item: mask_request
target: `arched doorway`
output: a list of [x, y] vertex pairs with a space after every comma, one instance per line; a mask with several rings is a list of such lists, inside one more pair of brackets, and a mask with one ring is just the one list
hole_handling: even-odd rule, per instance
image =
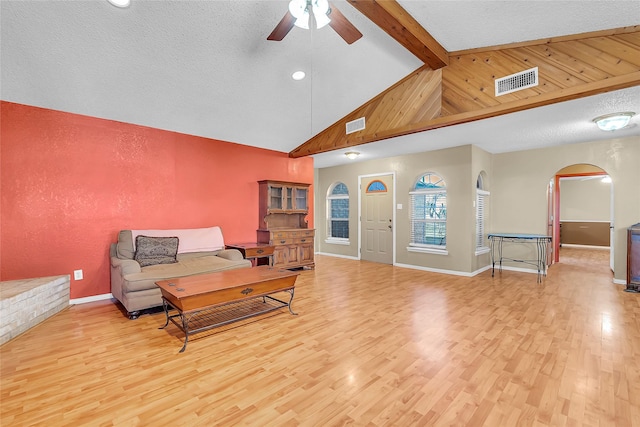
[[[575, 164], [559, 169], [550, 181], [548, 188], [548, 234], [553, 236], [553, 255], [550, 259], [557, 263], [560, 259], [560, 248], [564, 241], [575, 242], [579, 244], [573, 246], [598, 246], [609, 249], [609, 266], [613, 272], [614, 226], [613, 197], [613, 184], [607, 172], [598, 166], [589, 164]], [[562, 191], [563, 183], [565, 192]]]

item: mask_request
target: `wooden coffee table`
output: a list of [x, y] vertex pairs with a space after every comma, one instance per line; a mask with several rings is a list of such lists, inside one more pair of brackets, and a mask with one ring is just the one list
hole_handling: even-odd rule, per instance
[[[292, 311], [291, 305], [294, 295], [295, 282], [299, 273], [267, 266], [237, 269], [155, 282], [161, 289], [166, 322], [160, 329], [166, 328], [170, 321], [185, 333], [184, 344], [180, 352], [184, 352], [188, 342], [189, 335], [225, 325], [237, 321], [287, 307], [291, 314], [297, 314]], [[290, 296], [289, 301], [284, 301], [272, 295], [286, 291]], [[177, 314], [169, 315], [170, 306], [177, 310]]]

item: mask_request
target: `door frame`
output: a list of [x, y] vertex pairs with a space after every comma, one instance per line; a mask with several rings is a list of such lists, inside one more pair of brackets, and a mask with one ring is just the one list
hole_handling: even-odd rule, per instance
[[396, 265], [396, 229], [397, 225], [396, 216], [396, 172], [385, 172], [383, 173], [379, 173], [358, 175], [358, 252], [357, 257], [360, 261], [362, 257], [361, 247], [362, 243], [362, 222], [361, 218], [362, 206], [362, 179], [391, 175], [392, 177], [392, 222], [393, 225], [392, 230], [392, 265]]
[[[602, 172], [594, 172], [565, 174], [555, 174], [554, 178], [553, 211], [553, 249], [554, 253], [553, 258], [553, 262], [559, 262], [560, 236], [560, 182], [561, 178], [585, 177], [594, 176], [607, 176], [608, 174], [601, 166], [593, 165], [604, 171]], [[612, 228], [614, 223], [613, 192], [613, 183], [611, 183], [610, 191], [611, 193], [611, 202], [610, 211], [611, 213], [610, 224]], [[610, 240], [610, 265], [613, 266], [613, 260], [612, 249], [614, 245], [614, 241]], [[611, 230], [610, 235], [614, 234]]]

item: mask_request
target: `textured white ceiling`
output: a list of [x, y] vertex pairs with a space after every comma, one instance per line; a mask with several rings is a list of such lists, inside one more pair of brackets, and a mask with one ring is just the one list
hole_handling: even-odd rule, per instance
[[[285, 0], [245, 1], [241, 0], [171, 1], [132, 0], [130, 8], [118, 9], [103, 0], [79, 1], [0, 1], [1, 36], [0, 95], [3, 100], [153, 127], [286, 152], [290, 151], [417, 68], [422, 63], [345, 1], [333, 2], [365, 36], [349, 46], [329, 27], [312, 31], [294, 28], [282, 42], [266, 41], [266, 37], [283, 16], [289, 3]], [[429, 1], [399, 1], [445, 48], [451, 51], [640, 24], [640, 1]], [[589, 122], [594, 116], [624, 109], [640, 112], [640, 95], [637, 87], [627, 90], [363, 146], [361, 159], [400, 154], [398, 147], [412, 152], [472, 143], [493, 153], [610, 137]], [[336, 152], [315, 156], [317, 168], [344, 162]], [[305, 81], [292, 81], [291, 73], [300, 68], [308, 74]], [[638, 125], [615, 134], [640, 134]]]

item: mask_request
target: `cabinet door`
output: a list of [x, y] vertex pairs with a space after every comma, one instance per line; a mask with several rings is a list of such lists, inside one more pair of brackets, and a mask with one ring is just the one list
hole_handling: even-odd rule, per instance
[[286, 267], [288, 260], [287, 255], [288, 251], [287, 246], [276, 246], [274, 250], [273, 257], [273, 266], [284, 267]]
[[283, 209], [284, 187], [276, 185], [270, 185], [268, 193], [269, 193], [268, 202], [268, 210], [281, 210]]
[[314, 263], [314, 246], [313, 242], [311, 243], [306, 243], [298, 245], [299, 253], [299, 262], [305, 264]]
[[284, 209], [288, 211], [293, 210], [294, 208], [294, 189], [291, 187], [285, 187], [283, 188], [284, 196]]
[[286, 248], [287, 258], [287, 264], [291, 265], [292, 264], [297, 264], [300, 262], [299, 257], [299, 252], [298, 245], [290, 245], [285, 247]]
[[308, 211], [308, 188], [294, 187], [293, 189], [295, 196], [295, 209], [302, 211]]

